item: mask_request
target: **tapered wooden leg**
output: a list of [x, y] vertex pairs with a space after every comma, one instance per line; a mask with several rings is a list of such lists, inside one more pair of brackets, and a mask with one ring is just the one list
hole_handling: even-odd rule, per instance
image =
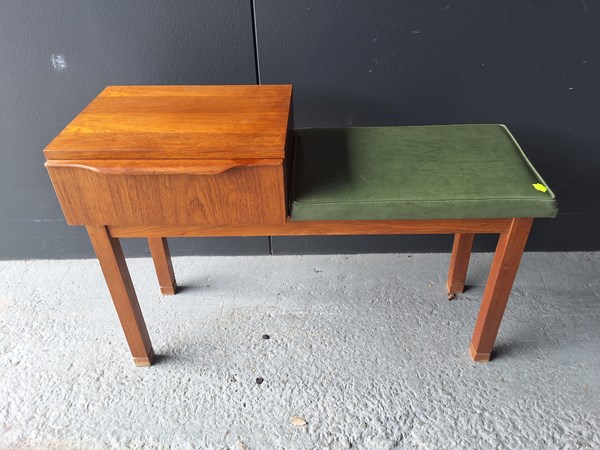
[[148, 238], [148, 242], [154, 264], [158, 278], [161, 292], [164, 295], [175, 295], [177, 287], [170, 254], [166, 238]]
[[475, 362], [485, 362], [489, 361], [493, 347], [508, 299], [520, 262], [533, 220], [529, 218], [520, 219], [513, 219], [510, 228], [501, 234], [498, 243], [480, 308], [470, 348], [470, 355]]
[[119, 241], [109, 235], [107, 228], [103, 226], [87, 226], [87, 230], [101, 267], [126, 338], [135, 363], [139, 366], [149, 366], [153, 363], [154, 354], [143, 317]]
[[446, 285], [448, 293], [462, 293], [464, 290], [466, 276], [472, 248], [474, 236], [472, 233], [456, 233], [454, 239], [449, 271], [448, 277]]

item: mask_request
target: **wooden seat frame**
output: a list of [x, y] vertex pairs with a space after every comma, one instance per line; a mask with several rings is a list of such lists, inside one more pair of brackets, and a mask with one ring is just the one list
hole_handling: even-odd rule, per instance
[[134, 360], [139, 365], [152, 365], [152, 346], [119, 241], [120, 238], [147, 237], [163, 295], [175, 294], [176, 283], [166, 238], [171, 237], [331, 235], [455, 234], [447, 286], [449, 292], [463, 292], [474, 233], [496, 233], [500, 236], [469, 351], [474, 361], [488, 361], [531, 226], [533, 218], [414, 220], [291, 221], [289, 217], [289, 190], [294, 150], [294, 133], [291, 85], [252, 85], [248, 86], [108, 86], [44, 149], [48, 172], [69, 225], [85, 225], [100, 263]]
[[166, 295], [174, 295], [177, 287], [166, 237], [264, 236], [325, 235], [446, 234], [455, 234], [447, 285], [448, 293], [463, 292], [469, 259], [475, 234], [499, 234], [499, 239], [477, 319], [470, 347], [470, 354], [473, 360], [479, 362], [489, 362], [493, 347], [533, 220], [532, 218], [513, 218], [509, 219], [396, 220], [374, 221], [287, 221], [281, 225], [223, 226], [114, 226], [88, 225], [87, 229], [102, 269], [135, 363], [139, 366], [149, 366], [153, 362], [154, 354], [146, 326], [118, 238], [147, 238], [158, 277], [161, 292]]

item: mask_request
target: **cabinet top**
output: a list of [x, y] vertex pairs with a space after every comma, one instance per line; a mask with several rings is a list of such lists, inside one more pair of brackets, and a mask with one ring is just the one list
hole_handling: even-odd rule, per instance
[[283, 159], [290, 112], [292, 85], [233, 85], [229, 86], [108, 86], [43, 150], [47, 160], [139, 159]]

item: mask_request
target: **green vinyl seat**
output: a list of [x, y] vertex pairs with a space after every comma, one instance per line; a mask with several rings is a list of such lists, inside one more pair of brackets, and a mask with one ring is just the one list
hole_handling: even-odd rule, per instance
[[295, 150], [291, 188], [291, 220], [368, 220], [553, 217], [557, 215], [557, 204], [552, 192], [528, 160], [508, 129], [502, 125], [448, 125], [443, 126], [370, 127], [360, 128], [319, 128], [297, 129], [295, 133]]

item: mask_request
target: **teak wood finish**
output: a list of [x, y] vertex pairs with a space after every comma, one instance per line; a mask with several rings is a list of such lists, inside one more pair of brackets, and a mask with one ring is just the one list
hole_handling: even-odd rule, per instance
[[87, 229], [92, 244], [97, 256], [126, 338], [135, 363], [139, 366], [150, 366], [154, 360], [154, 355], [151, 343], [144, 320], [123, 254], [119, 241], [109, 236], [106, 227], [89, 225]]
[[470, 354], [474, 361], [481, 362], [488, 362], [491, 356], [492, 350], [519, 265], [528, 236], [534, 219], [528, 218], [526, 219], [514, 219], [509, 229], [501, 233], [482, 300], [470, 348]]
[[185, 225], [193, 223], [216, 225], [229, 223], [242, 224], [283, 224], [286, 219], [286, 203], [281, 186], [285, 181], [282, 161], [268, 165], [241, 165], [216, 173], [198, 172], [198, 165], [210, 164], [206, 170], [214, 170], [213, 161], [194, 161], [192, 165], [179, 173], [167, 172], [153, 172], [148, 170], [145, 162], [135, 167], [135, 161], [126, 161], [131, 164], [131, 174], [119, 167], [118, 171], [112, 167], [110, 172], [94, 170], [95, 166], [86, 166], [69, 162], [53, 161], [48, 164], [48, 170], [69, 225], [98, 224], [123, 225]]
[[449, 271], [448, 278], [446, 285], [449, 294], [456, 293], [462, 293], [464, 290], [467, 271], [474, 239], [474, 233], [456, 233], [454, 239]]
[[98, 258], [135, 363], [142, 366], [151, 365], [154, 356], [150, 340], [118, 239], [144, 236], [148, 241], [162, 293], [173, 296], [177, 287], [166, 238], [196, 236], [368, 235], [376, 234], [455, 234], [447, 285], [448, 292], [463, 292], [474, 234], [497, 233], [500, 237], [470, 347], [471, 358], [479, 362], [488, 362], [533, 219], [364, 220], [358, 221], [290, 221], [287, 209], [287, 191], [293, 147], [293, 127], [291, 111], [291, 85], [276, 86], [152, 86], [108, 87], [45, 148], [46, 166], [69, 225], [86, 225]]
[[152, 257], [159, 282], [161, 293], [164, 295], [175, 295], [177, 287], [169, 249], [166, 238], [148, 238], [149, 247]]

